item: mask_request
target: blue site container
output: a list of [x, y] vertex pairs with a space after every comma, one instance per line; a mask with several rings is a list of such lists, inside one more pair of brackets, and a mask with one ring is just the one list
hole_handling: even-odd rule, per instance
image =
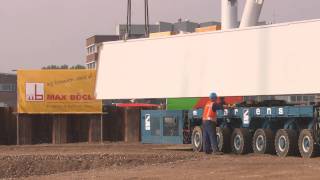
[[183, 130], [185, 111], [181, 110], [174, 110], [170, 111], [160, 110], [141, 110], [141, 142], [151, 144], [183, 144]]

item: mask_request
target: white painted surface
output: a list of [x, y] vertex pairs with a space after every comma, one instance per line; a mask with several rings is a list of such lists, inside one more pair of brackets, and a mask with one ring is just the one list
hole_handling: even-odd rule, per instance
[[299, 22], [274, 25], [205, 33], [197, 33], [150, 39], [145, 39], [104, 43], [101, 48], [98, 71], [96, 89], [97, 99], [116, 99], [182, 97], [203, 97], [208, 96], [210, 92], [217, 92], [220, 96], [255, 95], [305, 94], [320, 93], [319, 69], [320, 65], [319, 45], [320, 41], [320, 20]]
[[238, 0], [221, 0], [221, 22], [222, 28], [223, 30], [237, 28], [238, 26]]
[[146, 131], [150, 131], [151, 129], [151, 115], [149, 114], [145, 114], [145, 129]]
[[264, 2], [264, 0], [247, 0], [245, 6], [243, 13], [243, 15], [240, 24], [240, 28], [248, 27], [252, 26], [256, 26], [259, 21], [259, 19]]

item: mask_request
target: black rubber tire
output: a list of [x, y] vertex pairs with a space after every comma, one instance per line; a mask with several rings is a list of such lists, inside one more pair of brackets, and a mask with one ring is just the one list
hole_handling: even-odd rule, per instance
[[239, 155], [241, 154], [245, 154], [251, 152], [252, 148], [252, 138], [250, 133], [248, 129], [240, 128], [235, 128], [233, 132], [231, 138], [231, 146], [232, 152]]
[[275, 149], [274, 144], [274, 134], [271, 129], [257, 129], [254, 134], [252, 143], [253, 151], [254, 153], [259, 154], [270, 154], [274, 153]]
[[[279, 129], [276, 134], [275, 139], [275, 146], [276, 154], [280, 157], [284, 157], [297, 154], [298, 146], [297, 139], [298, 141], [297, 133], [295, 130], [287, 129]], [[282, 144], [281, 142], [282, 140]]]
[[202, 130], [200, 126], [195, 126], [197, 127], [194, 127], [192, 134], [192, 138], [191, 140], [194, 153], [195, 152], [202, 152], [203, 150], [203, 134]]
[[[318, 151], [318, 145], [316, 145], [313, 135], [312, 131], [308, 129], [303, 129], [300, 133], [298, 141], [299, 150], [300, 154], [303, 158], [309, 158], [314, 157], [317, 155]], [[304, 144], [307, 143], [309, 144]], [[307, 145], [309, 146], [306, 146]]]
[[230, 128], [223, 128], [217, 127], [216, 130], [217, 134], [218, 146], [219, 151], [226, 153], [229, 153], [231, 149], [230, 144], [231, 135], [231, 131]]

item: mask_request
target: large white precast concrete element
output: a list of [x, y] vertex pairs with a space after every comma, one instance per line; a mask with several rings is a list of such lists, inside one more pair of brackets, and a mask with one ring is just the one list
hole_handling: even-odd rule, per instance
[[247, 0], [245, 6], [243, 14], [240, 25], [240, 28], [244, 27], [255, 26], [256, 26], [259, 20], [259, 19], [261, 12], [263, 6], [264, 0]]
[[222, 0], [221, 3], [221, 19], [222, 29], [229, 29], [238, 28], [238, 15], [237, 17], [238, 11], [238, 1], [236, 0]]
[[320, 63], [319, 44], [320, 20], [315, 20], [251, 27], [243, 29], [235, 28], [227, 32], [217, 31], [202, 33], [195, 33], [180, 35], [123, 41], [105, 42], [99, 48], [99, 53], [96, 88], [97, 99], [129, 99], [162, 98], [197, 97], [207, 97], [212, 91], [221, 96], [244, 96], [265, 95], [320, 94], [320, 85], [319, 71]]

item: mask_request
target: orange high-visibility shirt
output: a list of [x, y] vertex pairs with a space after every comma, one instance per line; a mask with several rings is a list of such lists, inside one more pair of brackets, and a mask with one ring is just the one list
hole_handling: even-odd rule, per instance
[[216, 118], [216, 111], [215, 113], [212, 109], [212, 105], [213, 107], [214, 102], [208, 101], [205, 105], [202, 118], [204, 120], [215, 120]]

